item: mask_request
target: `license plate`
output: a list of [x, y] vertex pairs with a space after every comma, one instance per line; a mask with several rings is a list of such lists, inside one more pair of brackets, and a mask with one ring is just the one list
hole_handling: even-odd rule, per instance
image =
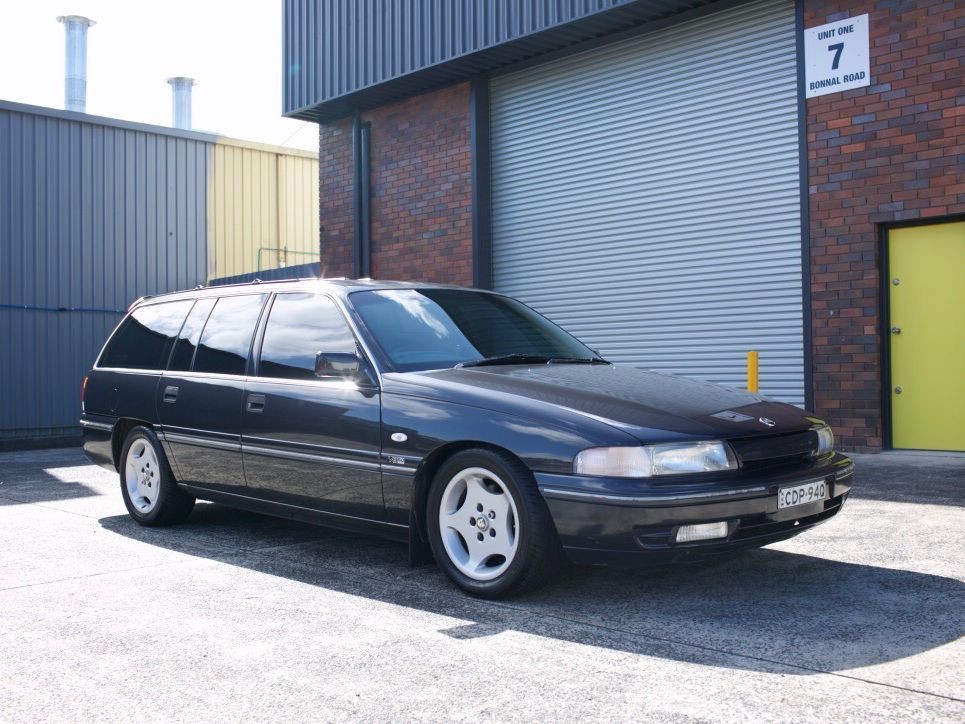
[[778, 510], [822, 501], [828, 499], [828, 489], [826, 481], [822, 480], [799, 485], [780, 488], [778, 490]]

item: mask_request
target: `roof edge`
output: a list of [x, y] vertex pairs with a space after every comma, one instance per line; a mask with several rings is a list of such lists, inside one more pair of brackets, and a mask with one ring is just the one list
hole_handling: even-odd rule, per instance
[[0, 99], [0, 111], [5, 111], [52, 118], [62, 120], [123, 129], [221, 145], [247, 148], [291, 156], [303, 157], [317, 160], [317, 151], [273, 145], [261, 142], [238, 139], [209, 132], [178, 129], [171, 127], [118, 119], [79, 112], [21, 103]]
[[0, 110], [48, 117], [63, 120], [118, 128], [156, 134], [183, 138], [191, 140], [215, 143], [221, 136], [211, 133], [171, 128], [171, 127], [118, 119], [79, 112], [27, 104], [0, 99]]
[[503, 71], [507, 69], [550, 60], [561, 52], [582, 50], [605, 41], [611, 36], [629, 32], [644, 32], [686, 19], [696, 13], [700, 14], [747, 0], [667, 0], [657, 3], [638, 0], [600, 10], [511, 39], [429, 65], [311, 104], [283, 112], [284, 117], [321, 123], [333, 122], [358, 110], [364, 110], [468, 80], [477, 75]]

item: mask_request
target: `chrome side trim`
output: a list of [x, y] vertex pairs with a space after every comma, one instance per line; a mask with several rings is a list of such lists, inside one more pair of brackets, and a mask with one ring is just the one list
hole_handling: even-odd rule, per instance
[[241, 450], [241, 443], [221, 441], [208, 438], [178, 434], [179, 433], [164, 432], [162, 439], [167, 442], [179, 443], [215, 449], [232, 451], [237, 452]]
[[758, 494], [767, 492], [767, 486], [756, 487], [733, 490], [658, 496], [629, 496], [586, 492], [547, 487], [541, 487], [540, 491], [545, 497], [614, 503], [632, 504], [661, 503], [695, 500], [726, 499], [737, 496]]
[[[175, 433], [165, 430], [158, 430], [158, 436], [163, 441], [237, 452], [262, 456], [340, 466], [373, 471], [385, 470], [395, 472], [414, 473], [416, 468], [397, 465], [382, 465], [378, 463], [284, 449], [219, 440], [208, 437]], [[372, 456], [379, 454], [366, 451], [347, 451], [354, 454]]]
[[379, 470], [381, 466], [377, 463], [338, 458], [321, 455], [306, 453], [242, 444], [240, 449], [244, 453], [294, 460], [331, 464], [370, 470]]
[[383, 472], [408, 474], [412, 475], [416, 472], [416, 468], [399, 465], [383, 464], [382, 467]]
[[[350, 391], [367, 392], [372, 393], [380, 390], [377, 386], [359, 384], [350, 380], [334, 379], [305, 379], [279, 378], [249, 375], [244, 378], [246, 382], [253, 382], [283, 386], [304, 387], [310, 386], [322, 388], [340, 389]], [[195, 375], [208, 374], [192, 372], [190, 374]]]
[[[164, 432], [170, 435], [180, 435], [184, 437], [199, 437], [202, 439], [213, 439], [209, 436], [219, 436], [229, 442], [232, 437], [236, 440], [238, 435], [233, 436], [230, 434], [211, 431], [198, 428], [193, 428], [182, 426], [165, 426], [157, 425], [158, 432]], [[200, 435], [193, 435], [190, 433], [200, 433]]]
[[305, 448], [303, 452], [293, 448], [280, 448], [276, 447], [278, 440], [245, 434], [243, 444], [246, 447], [262, 448], [268, 450], [279, 450], [339, 459], [339, 455], [366, 457], [376, 461], [379, 457], [380, 453], [376, 451], [359, 450], [351, 448], [344, 448], [332, 446], [318, 446], [301, 443], [287, 443]]
[[113, 428], [113, 424], [103, 423], [82, 419], [78, 421], [82, 427], [109, 432], [112, 432]]
[[[99, 371], [130, 374], [145, 376], [159, 376], [164, 373], [164, 370], [158, 369], [122, 368], [124, 367], [103, 367], [94, 365], [91, 369], [91, 371]], [[105, 349], [107, 345], [105, 342]]]

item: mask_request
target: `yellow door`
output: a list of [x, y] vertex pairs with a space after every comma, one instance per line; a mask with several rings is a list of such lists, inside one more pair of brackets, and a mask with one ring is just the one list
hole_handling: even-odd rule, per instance
[[965, 451], [965, 221], [890, 230], [888, 241], [889, 260], [892, 444], [894, 448]]

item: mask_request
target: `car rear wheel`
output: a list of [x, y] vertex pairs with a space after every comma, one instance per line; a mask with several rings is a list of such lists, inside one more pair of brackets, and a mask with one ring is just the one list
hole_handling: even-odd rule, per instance
[[458, 453], [447, 461], [436, 474], [430, 491], [427, 518], [430, 543], [437, 563], [454, 583], [472, 595], [489, 598], [499, 598], [536, 588], [552, 575], [561, 559], [560, 545], [547, 508], [528, 469], [509, 455], [488, 449], [472, 449]]
[[196, 499], [179, 488], [155, 433], [147, 427], [139, 426], [133, 428], [126, 437], [120, 460], [120, 479], [122, 495], [129, 514], [138, 523], [145, 526], [161, 526], [179, 523], [188, 518]]

